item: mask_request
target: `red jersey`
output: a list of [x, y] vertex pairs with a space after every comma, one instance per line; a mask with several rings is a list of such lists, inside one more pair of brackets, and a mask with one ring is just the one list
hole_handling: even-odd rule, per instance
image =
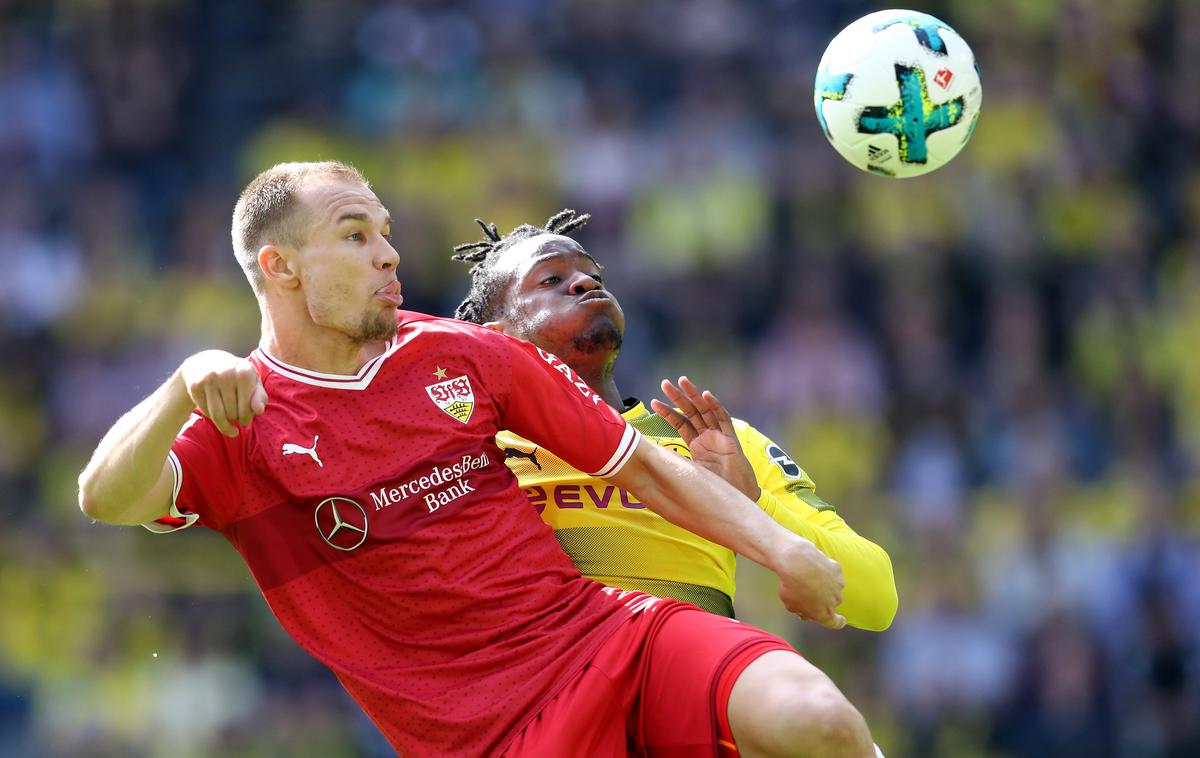
[[220, 531], [243, 556], [274, 614], [296, 642], [329, 667], [398, 751], [406, 755], [481, 755], [498, 750], [579, 670], [616, 626], [632, 613], [611, 590], [582, 577], [523, 494], [493, 440], [497, 429], [510, 429], [549, 448], [581, 470], [605, 477], [619, 470], [632, 454], [640, 435], [556, 357], [531, 345], [471, 324], [401, 311], [398, 334], [385, 351], [352, 376], [321, 374], [288, 365], [259, 349], [251, 355], [269, 398], [265, 412], [235, 438], [224, 437], [207, 418], [194, 413], [169, 455], [176, 474], [173, 514], [151, 527], [160, 532], [198, 523]]

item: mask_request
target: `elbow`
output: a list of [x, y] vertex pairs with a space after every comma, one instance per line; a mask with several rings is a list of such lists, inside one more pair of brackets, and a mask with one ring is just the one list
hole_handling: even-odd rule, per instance
[[898, 596], [894, 584], [892, 582], [879, 599], [874, 613], [870, 614], [862, 628], [869, 631], [880, 632], [887, 630], [893, 624], [898, 608]]
[[109, 521], [112, 517], [113, 510], [96, 491], [97, 487], [90, 469], [85, 469], [78, 478], [78, 505], [83, 514], [94, 521]]
[[846, 617], [849, 625], [862, 630], [874, 632], [881, 632], [887, 630], [893, 622], [898, 608], [898, 601], [894, 586], [890, 592], [882, 592], [871, 600], [869, 607], [861, 607], [854, 611], [842, 611]]
[[892, 625], [898, 610], [898, 596], [891, 562], [889, 557], [884, 553], [878, 577], [872, 585], [873, 589], [870, 601], [853, 619], [847, 617], [852, 626], [868, 631], [881, 632], [886, 630]]
[[101, 520], [104, 511], [99, 500], [95, 495], [89, 471], [85, 470], [78, 478], [78, 504], [81, 511], [85, 516], [94, 520]]
[[900, 597], [896, 589], [896, 582], [895, 575], [892, 571], [892, 560], [884, 552], [880, 592], [875, 611], [870, 620], [872, 624], [866, 628], [873, 632], [881, 632], [891, 626], [896, 617], [896, 612], [900, 607]]

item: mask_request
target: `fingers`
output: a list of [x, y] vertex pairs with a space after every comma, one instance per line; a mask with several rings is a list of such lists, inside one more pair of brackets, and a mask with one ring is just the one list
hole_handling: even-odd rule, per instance
[[690, 400], [681, 389], [677, 388], [670, 380], [663, 380], [660, 385], [661, 389], [674, 406], [686, 417], [693, 427], [698, 429], [699, 425], [696, 423], [700, 418], [699, 414]]
[[251, 398], [251, 408], [254, 415], [261, 415], [265, 410], [268, 399], [267, 393], [261, 383], [261, 380], [257, 380]]
[[687, 376], [680, 376], [677, 388], [665, 380], [662, 385], [664, 391], [686, 416], [697, 433], [706, 430], [718, 430], [731, 437], [736, 435], [732, 419], [723, 405], [714, 393], [706, 390], [702, 391]]
[[232, 382], [228, 382], [224, 386], [220, 386], [218, 390], [223, 406], [224, 417], [231, 426], [234, 425], [239, 417], [238, 400], [238, 383], [235, 375]]
[[847, 622], [844, 616], [831, 607], [825, 609], [822, 613], [818, 614], [807, 613], [800, 611], [795, 611], [794, 615], [802, 621], [812, 621], [826, 628], [836, 630], [840, 629], [846, 626]]
[[240, 366], [232, 377], [218, 377], [217, 381], [207, 385], [205, 390], [208, 407], [207, 415], [222, 433], [232, 437], [237, 437], [240, 428], [248, 426], [256, 416], [261, 415], [265, 410], [268, 398], [259, 376], [251, 365]]
[[238, 425], [242, 427], [248, 426], [257, 413], [253, 410], [252, 403], [255, 391], [262, 384], [253, 366], [239, 366], [237, 371], [235, 387], [237, 420]]
[[660, 386], [665, 394], [678, 410], [671, 409], [674, 421], [663, 414], [652, 404], [656, 411], [679, 431], [685, 442], [690, 443], [693, 438], [702, 432], [716, 427], [705, 418], [703, 413], [697, 406], [697, 400], [703, 402], [698, 389], [685, 377], [680, 377], [679, 388], [668, 380], [663, 380]]
[[[689, 444], [697, 436], [698, 432], [687, 418], [674, 408], [656, 399], [651, 399], [651, 406], [652, 410], [671, 425], [680, 435], [684, 442]], [[670, 393], [665, 389], [670, 383], [664, 380], [663, 384], [664, 390], [670, 398]]]
[[[714, 408], [715, 397], [709, 392], [701, 390], [685, 376], [681, 376], [679, 380], [679, 386], [688, 402], [684, 412], [692, 419], [694, 425], [715, 430], [722, 428]], [[700, 424], [696, 424], [696, 418], [700, 419]], [[728, 430], [732, 431], [731, 423]]]
[[832, 564], [832, 570], [835, 586], [831, 594], [831, 599], [830, 610], [835, 609], [841, 605], [843, 601], [843, 595], [842, 591], [845, 587], [845, 583], [842, 569], [839, 562], [829, 559]]
[[704, 391], [703, 396], [717, 421], [717, 423], [722, 432], [731, 435], [736, 435], [733, 420], [715, 394], [709, 391]]
[[830, 629], [841, 629], [847, 624], [845, 617], [836, 610], [843, 602], [843, 589], [845, 585], [842, 568], [839, 563], [818, 550], [810, 541], [797, 542], [798, 551], [794, 555], [794, 561], [787, 562], [791, 570], [784, 573], [790, 578], [781, 577], [780, 593], [786, 607], [802, 620], [810, 620]]
[[239, 375], [237, 380], [234, 385], [235, 411], [235, 416], [236, 422], [239, 427], [245, 426], [253, 417], [249, 410], [250, 390], [245, 380]]
[[669, 398], [680, 410], [697, 430], [705, 428], [714, 428], [705, 417], [703, 409], [699, 406], [704, 404], [699, 389], [684, 375], [679, 380], [678, 388], [665, 379], [661, 386]]
[[250, 424], [256, 416], [264, 412], [268, 399], [256, 369], [248, 360], [220, 351], [204, 351], [184, 360], [181, 371], [185, 387], [196, 408], [210, 420], [223, 435], [237, 437], [240, 429]]
[[204, 405], [200, 409], [213, 423], [222, 434], [231, 437], [235, 437], [239, 434], [237, 428], [230, 422], [220, 385], [214, 382], [208, 382], [203, 385]]
[[828, 606], [818, 613], [795, 612], [795, 615], [802, 620], [808, 620], [817, 623], [826, 628], [833, 629], [842, 629], [847, 623], [845, 617], [835, 610], [836, 606]]

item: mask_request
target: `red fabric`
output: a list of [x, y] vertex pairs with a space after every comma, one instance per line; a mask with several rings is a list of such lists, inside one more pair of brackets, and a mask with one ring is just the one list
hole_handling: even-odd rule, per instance
[[[225, 438], [203, 417], [183, 430], [173, 449], [183, 474], [176, 507], [222, 533], [242, 554], [276, 617], [298, 644], [331, 668], [400, 754], [480, 756], [493, 751], [574, 676], [632, 611], [601, 585], [582, 578], [519, 489], [492, 437], [502, 427], [516, 430], [587, 471], [619, 465], [638, 439], [615, 412], [534, 347], [474, 325], [404, 313], [395, 346], [353, 378], [302, 373], [258, 351], [252, 357], [270, 397], [266, 412], [236, 438]], [[441, 407], [435, 397], [456, 404], [457, 417]]]
[[735, 682], [744, 670], [756, 659], [767, 652], [775, 650], [784, 650], [793, 651], [791, 647], [778, 638], [753, 640], [739, 647], [733, 654], [723, 668], [714, 686], [714, 704], [716, 719], [718, 755], [722, 758], [731, 758], [739, 753], [730, 725], [728, 714], [729, 699]]
[[752, 660], [771, 650], [793, 650], [784, 640], [736, 621], [703, 611], [689, 604], [646, 597], [637, 613], [613, 634], [580, 675], [567, 685], [514, 739], [503, 754], [508, 757], [586, 755], [604, 758], [648, 753], [660, 758], [693, 758], [737, 755], [727, 718], [728, 698], [735, 680]]

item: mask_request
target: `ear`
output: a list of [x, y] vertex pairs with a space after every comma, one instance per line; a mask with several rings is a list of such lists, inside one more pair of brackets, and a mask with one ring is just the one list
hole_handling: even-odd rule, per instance
[[503, 334], [507, 334], [506, 323], [502, 321], [489, 321], [481, 325], [484, 327]]
[[274, 245], [265, 245], [258, 251], [258, 262], [265, 279], [270, 281], [281, 287], [289, 289], [299, 286], [299, 280], [295, 265], [291, 258], [291, 250]]

